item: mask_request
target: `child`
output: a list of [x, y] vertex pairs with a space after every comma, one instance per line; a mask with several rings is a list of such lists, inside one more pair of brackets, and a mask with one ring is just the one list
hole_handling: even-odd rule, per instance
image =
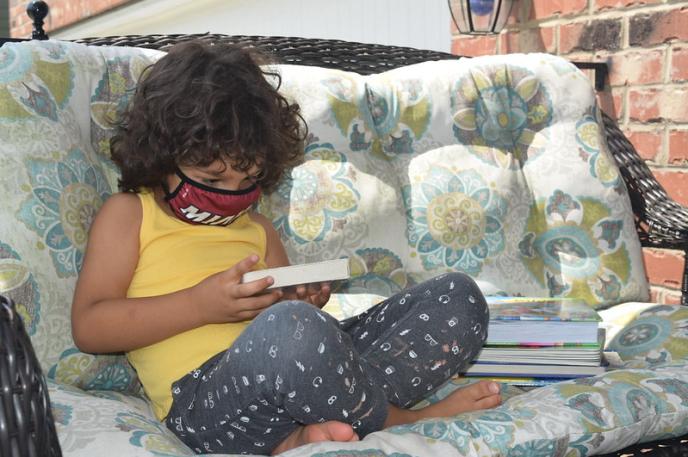
[[463, 274], [447, 274], [393, 296], [363, 314], [340, 322], [320, 310], [330, 297], [329, 284], [270, 291], [271, 278], [240, 284], [241, 276], [249, 270], [288, 265], [287, 253], [270, 221], [249, 209], [262, 192], [271, 192], [285, 172], [303, 160], [304, 127], [297, 105], [288, 103], [265, 78], [279, 78], [261, 69], [252, 53], [238, 47], [190, 42], [176, 46], [145, 73], [112, 141], [112, 158], [121, 171], [120, 192], [107, 200], [92, 224], [83, 267], [77, 284], [72, 309], [72, 334], [80, 350], [97, 353], [124, 351], [139, 376], [157, 417], [197, 453], [240, 453], [275, 454], [314, 441], [353, 441], [388, 426], [495, 406], [500, 402], [498, 384], [484, 381], [458, 390], [442, 401], [418, 410], [406, 410], [440, 386], [476, 356], [485, 338], [488, 315], [484, 299], [474, 282]]

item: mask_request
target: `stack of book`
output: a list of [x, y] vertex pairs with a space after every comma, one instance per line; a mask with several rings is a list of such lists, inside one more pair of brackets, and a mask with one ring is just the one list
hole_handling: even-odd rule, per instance
[[604, 329], [599, 327], [600, 316], [582, 300], [559, 298], [512, 297], [487, 297], [490, 314], [487, 340], [481, 352], [463, 375], [496, 379], [516, 385], [542, 385], [562, 380], [601, 374], [606, 370], [602, 365], [602, 351], [604, 343]]

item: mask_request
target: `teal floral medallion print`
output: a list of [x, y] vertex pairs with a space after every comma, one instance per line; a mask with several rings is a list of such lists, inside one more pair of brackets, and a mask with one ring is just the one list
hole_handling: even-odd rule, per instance
[[73, 407], [69, 405], [64, 404], [55, 402], [51, 402], [51, 407], [52, 413], [55, 423], [59, 424], [63, 426], [68, 426], [72, 419], [73, 411]]
[[75, 386], [85, 390], [99, 390], [138, 393], [141, 388], [136, 373], [123, 355], [113, 355], [101, 354], [96, 356], [80, 352], [77, 348], [71, 348], [64, 351], [56, 364], [51, 367], [47, 374], [48, 378], [69, 385]]
[[152, 59], [147, 59], [141, 56], [134, 56], [130, 57], [118, 57], [107, 61], [106, 67], [91, 96], [90, 104], [91, 118], [91, 141], [95, 150], [104, 157], [110, 157], [110, 148], [109, 141], [115, 121], [120, 113], [125, 109], [134, 93], [136, 84], [139, 77], [146, 67], [152, 63]]
[[460, 415], [461, 419], [429, 419], [406, 425], [396, 426], [388, 429], [389, 432], [401, 435], [411, 432], [416, 433], [426, 438], [446, 442], [455, 448], [464, 455], [470, 455], [471, 451], [475, 445], [474, 439], [477, 437], [489, 444], [491, 449], [506, 450], [513, 442], [517, 424], [516, 419], [508, 413], [497, 410], [485, 410], [484, 412]]
[[423, 136], [429, 125], [431, 114], [431, 103], [427, 92], [423, 90], [423, 82], [416, 80], [406, 80], [394, 85], [383, 82], [378, 84], [374, 83], [366, 85], [365, 95], [356, 101], [354, 97], [357, 89], [354, 82], [343, 78], [322, 80], [330, 95], [329, 100], [334, 120], [340, 132], [350, 139], [349, 147], [353, 151], [367, 151], [372, 153], [375, 157], [389, 159], [401, 154], [413, 154], [413, 142]]
[[507, 200], [494, 189], [488, 185], [478, 173], [472, 170], [458, 172], [436, 165], [423, 177], [412, 178], [413, 184], [402, 187], [402, 191], [408, 222], [408, 239], [412, 249], [411, 256], [419, 256], [425, 269], [429, 271], [436, 269], [451, 269], [465, 272], [470, 275], [476, 275], [480, 272], [485, 261], [503, 250], [505, 246], [505, 237], [502, 222], [505, 218], [508, 206]]
[[387, 297], [398, 293], [409, 285], [409, 279], [400, 258], [391, 251], [383, 248], [365, 248], [356, 250], [355, 255], [350, 257], [351, 271], [351, 279], [345, 282], [342, 293], [369, 293]]
[[67, 104], [73, 91], [73, 84], [74, 73], [72, 65], [66, 56], [63, 45], [53, 42], [47, 42], [31, 47], [23, 43], [8, 43], [0, 48], [0, 119], [21, 120], [36, 116], [58, 122], [58, 112]]
[[133, 446], [144, 449], [155, 456], [162, 457], [176, 457], [188, 455], [192, 455], [190, 450], [179, 441], [175, 439], [170, 439], [171, 434], [163, 423], [156, 420], [134, 412], [123, 412], [117, 414], [115, 420], [117, 429], [131, 434], [129, 441]]
[[601, 122], [597, 108], [593, 106], [576, 125], [576, 140], [578, 144], [580, 158], [589, 164], [590, 174], [599, 180], [606, 187], [615, 187], [621, 185], [621, 177], [615, 165], [611, 163], [608, 155], [600, 151], [600, 128]]
[[38, 285], [32, 273], [22, 260], [20, 256], [7, 244], [0, 242], [0, 294], [10, 298], [14, 301], [16, 310], [22, 318], [26, 330], [29, 335], [33, 335], [36, 331], [40, 318], [40, 295]]
[[538, 78], [525, 68], [500, 66], [473, 68], [470, 74], [458, 80], [453, 90], [451, 101], [454, 137], [462, 144], [467, 145], [471, 153], [487, 163], [504, 168], [518, 169], [528, 160], [533, 160], [544, 151], [548, 134], [546, 128], [551, 124], [553, 110], [550, 97]]
[[563, 456], [568, 449], [568, 438], [560, 438], [558, 439], [535, 439], [518, 444], [510, 448], [504, 457], [540, 457]]
[[609, 350], [616, 351], [624, 361], [639, 360], [651, 364], [666, 363], [688, 359], [688, 308], [668, 305], [658, 305], [643, 311], [638, 317], [623, 328], [609, 343]]
[[357, 210], [360, 197], [351, 179], [353, 170], [344, 155], [336, 151], [330, 143], [311, 143], [306, 148], [306, 162], [292, 170], [291, 176], [284, 180], [277, 190], [277, 200], [274, 208], [289, 208], [289, 212], [280, 211], [277, 219], [273, 219], [273, 224], [290, 238], [301, 244], [321, 240], [341, 230], [341, 224], [347, 216]]
[[100, 169], [89, 162], [82, 151], [75, 149], [68, 153], [66, 157], [40, 158], [36, 157], [26, 159], [25, 166], [31, 183], [21, 188], [29, 195], [21, 206], [18, 217], [29, 229], [37, 233], [42, 239], [38, 249], [48, 249], [58, 276], [63, 278], [76, 276], [81, 266], [90, 225], [97, 211], [105, 200], [111, 193], [111, 189]]
[[519, 244], [519, 251], [528, 270], [539, 283], [547, 287], [551, 296], [561, 296], [581, 298], [593, 305], [617, 303], [623, 286], [629, 279], [631, 266], [627, 250], [620, 238], [623, 222], [610, 217], [611, 211], [600, 201], [590, 198], [576, 198], [558, 189], [547, 200], [543, 199], [531, 207], [524, 234]]
[[390, 454], [378, 449], [352, 450], [347, 449], [323, 452], [311, 454], [310, 457], [415, 457], [410, 454], [395, 452]]

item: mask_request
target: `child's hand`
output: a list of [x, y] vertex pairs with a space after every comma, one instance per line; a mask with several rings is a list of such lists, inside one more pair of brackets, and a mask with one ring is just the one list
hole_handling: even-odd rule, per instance
[[289, 299], [296, 299], [308, 302], [321, 309], [329, 300], [331, 293], [330, 282], [323, 282], [319, 284], [315, 284], [299, 285], [294, 288], [290, 288], [284, 291], [284, 294], [282, 300]]
[[198, 311], [201, 325], [215, 323], [237, 322], [251, 319], [282, 298], [283, 292], [279, 289], [265, 291], [273, 282], [272, 278], [265, 278], [241, 284], [241, 280], [243, 275], [252, 269], [259, 259], [257, 255], [253, 255], [244, 259], [229, 269], [212, 275], [190, 289], [191, 301]]

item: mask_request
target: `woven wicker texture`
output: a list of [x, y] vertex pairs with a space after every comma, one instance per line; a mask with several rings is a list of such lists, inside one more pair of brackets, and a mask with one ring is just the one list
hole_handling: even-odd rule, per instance
[[688, 249], [688, 208], [683, 207], [668, 197], [666, 192], [657, 181], [645, 163], [640, 157], [634, 147], [621, 131], [612, 118], [604, 114], [605, 131], [609, 148], [619, 166], [632, 200], [634, 211], [640, 219], [638, 230], [642, 245], [669, 248]]
[[634, 445], [612, 453], [601, 455], [598, 457], [638, 457], [642, 456], [649, 457], [688, 457], [688, 437], [680, 437], [676, 438]]
[[30, 341], [21, 318], [17, 313], [12, 301], [0, 295], [0, 457], [58, 457], [62, 455], [59, 444], [48, 397], [48, 390]]
[[461, 57], [451, 54], [412, 48], [360, 43], [338, 40], [321, 40], [292, 37], [248, 36], [235, 36], [217, 34], [161, 35], [127, 36], [79, 39], [75, 42], [98, 45], [134, 46], [161, 50], [165, 50], [177, 43], [196, 39], [216, 43], [229, 43], [252, 47], [277, 57], [283, 63], [318, 66], [355, 72], [361, 74], [372, 74], [399, 67], [431, 60], [456, 59]]

